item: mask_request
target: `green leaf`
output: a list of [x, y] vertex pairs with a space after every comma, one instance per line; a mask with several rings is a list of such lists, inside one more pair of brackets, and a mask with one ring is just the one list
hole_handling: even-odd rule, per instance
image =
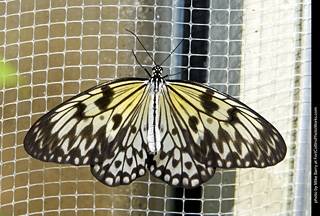
[[2, 87], [5, 86], [16, 87], [17, 85], [18, 76], [16, 68], [9, 62], [4, 61], [0, 55], [0, 88], [4, 88]]

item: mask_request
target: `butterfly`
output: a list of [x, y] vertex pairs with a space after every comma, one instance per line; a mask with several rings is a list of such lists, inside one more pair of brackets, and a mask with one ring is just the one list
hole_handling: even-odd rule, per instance
[[[150, 79], [132, 78], [122, 78], [100, 84], [81, 93], [64, 102], [37, 120], [25, 136], [24, 147], [28, 154], [42, 161], [78, 165], [90, 165], [91, 172], [96, 179], [108, 186], [126, 185], [145, 174], [147, 170], [154, 176], [175, 187], [194, 188], [209, 180], [214, 174], [216, 168], [240, 168], [257, 167], [261, 168], [274, 165], [283, 160], [286, 154], [286, 145], [280, 133], [263, 117], [243, 103], [228, 95], [206, 85], [191, 81], [183, 80], [171, 80], [166, 76], [162, 76], [163, 69], [160, 64], [153, 67], [151, 73], [138, 62], [143, 69], [148, 73]], [[138, 37], [131, 32], [137, 39], [142, 44]]]

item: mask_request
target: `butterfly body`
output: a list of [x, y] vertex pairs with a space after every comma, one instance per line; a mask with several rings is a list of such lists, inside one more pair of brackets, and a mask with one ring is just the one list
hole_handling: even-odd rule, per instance
[[152, 77], [149, 79], [150, 91], [149, 96], [151, 101], [149, 105], [149, 112], [148, 133], [148, 139], [147, 144], [149, 153], [154, 155], [157, 154], [161, 147], [161, 141], [159, 125], [159, 120], [160, 116], [159, 109], [159, 99], [163, 92], [164, 79], [161, 77], [162, 69], [161, 67], [157, 65], [157, 66], [153, 67], [152, 71], [153, 71]]

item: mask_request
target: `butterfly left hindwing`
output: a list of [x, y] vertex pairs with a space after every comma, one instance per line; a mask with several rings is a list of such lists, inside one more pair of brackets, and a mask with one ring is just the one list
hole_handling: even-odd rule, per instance
[[[207, 164], [205, 152], [198, 148], [193, 141], [189, 125], [185, 124], [182, 114], [187, 111], [183, 109], [173, 101], [175, 100], [168, 90], [169, 86], [165, 85], [163, 90], [163, 94], [160, 98], [159, 112], [160, 112], [160, 126], [162, 148], [160, 149], [159, 153], [151, 157], [152, 163], [148, 164], [150, 165], [149, 169], [152, 175], [161, 179], [170, 185], [177, 187], [193, 188], [210, 179], [215, 174], [215, 168]], [[185, 103], [187, 101], [180, 101], [181, 103]]]

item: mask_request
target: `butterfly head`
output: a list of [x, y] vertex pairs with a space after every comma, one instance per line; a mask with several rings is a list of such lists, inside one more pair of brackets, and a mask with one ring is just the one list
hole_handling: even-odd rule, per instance
[[157, 65], [153, 67], [152, 70], [152, 76], [155, 77], [161, 77], [162, 71], [163, 73], [163, 68], [159, 65]]

